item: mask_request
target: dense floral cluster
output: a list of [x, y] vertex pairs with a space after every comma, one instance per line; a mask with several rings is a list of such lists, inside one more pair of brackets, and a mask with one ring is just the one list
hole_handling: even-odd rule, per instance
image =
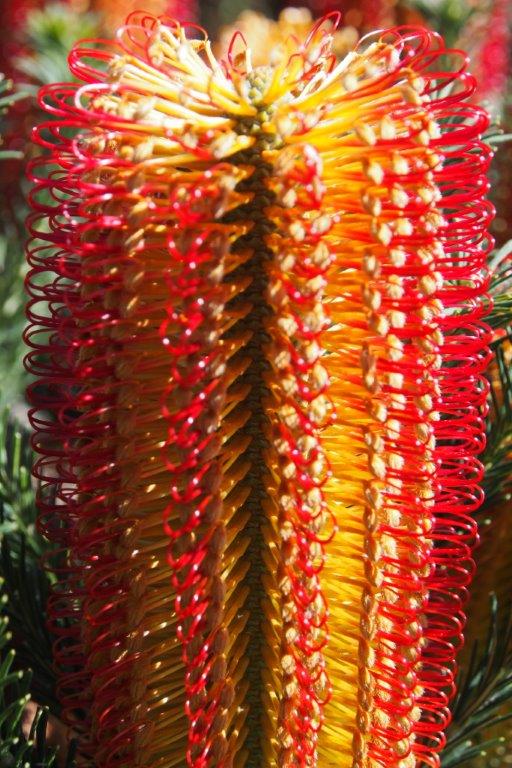
[[41, 526], [64, 554], [49, 606], [64, 718], [80, 735], [82, 759], [98, 767], [137, 766], [356, 768], [438, 766], [451, 697], [476, 531], [472, 514], [479, 504], [488, 334], [484, 316], [490, 207], [484, 200], [489, 152], [480, 139], [488, 117], [466, 102], [475, 85], [458, 53], [450, 58], [438, 35], [404, 27], [367, 37], [340, 63], [332, 53], [332, 18], [319, 23], [301, 45], [291, 38], [270, 52], [269, 65], [253, 67], [250, 50], [235, 40], [225, 61], [216, 61], [208, 40], [176, 23], [135, 13], [110, 45], [76, 47], [69, 60], [78, 83], [45, 88], [41, 101], [52, 118], [36, 134], [48, 153], [31, 165], [35, 185], [29, 254], [29, 367], [39, 378], [31, 390], [41, 492]]

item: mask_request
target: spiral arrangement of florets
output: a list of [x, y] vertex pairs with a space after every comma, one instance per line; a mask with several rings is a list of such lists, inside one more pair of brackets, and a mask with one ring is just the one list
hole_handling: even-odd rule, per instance
[[404, 27], [368, 37], [339, 64], [331, 53], [333, 18], [319, 22], [302, 45], [289, 39], [263, 68], [252, 68], [250, 52], [236, 38], [225, 62], [215, 61], [208, 40], [169, 20], [134, 13], [112, 43], [76, 47], [69, 60], [78, 84], [46, 87], [40, 101], [51, 117], [35, 137], [47, 153], [32, 163], [34, 213], [30, 219], [28, 367], [38, 377], [32, 389], [41, 528], [63, 554], [48, 607], [64, 719], [79, 734], [81, 759], [100, 768], [128, 767], [253, 768], [408, 768], [438, 765], [454, 686], [455, 657], [462, 638], [480, 489], [488, 331], [484, 323], [490, 205], [484, 200], [489, 151], [480, 139], [488, 117], [466, 101], [475, 87], [462, 54], [446, 50], [437, 34]]

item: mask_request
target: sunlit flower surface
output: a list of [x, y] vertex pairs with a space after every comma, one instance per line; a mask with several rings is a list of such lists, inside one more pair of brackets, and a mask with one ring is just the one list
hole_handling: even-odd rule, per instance
[[64, 718], [81, 736], [82, 761], [97, 766], [225, 768], [408, 768], [438, 765], [454, 687], [455, 658], [462, 636], [480, 489], [488, 331], [484, 324], [489, 206], [484, 200], [489, 152], [480, 139], [488, 117], [466, 101], [475, 87], [460, 53], [448, 56], [439, 37], [422, 29], [400, 28], [367, 37], [339, 63], [332, 51], [335, 16], [318, 23], [302, 43], [291, 37], [268, 50], [268, 62], [257, 67], [238, 36], [220, 62], [200, 30], [138, 13], [131, 16], [114, 41], [95, 50], [79, 44], [69, 59], [77, 84], [51, 86], [41, 96], [50, 119], [36, 134], [48, 153], [33, 164], [29, 294], [28, 365], [38, 378], [31, 391], [41, 493], [41, 526], [64, 555], [48, 608]]

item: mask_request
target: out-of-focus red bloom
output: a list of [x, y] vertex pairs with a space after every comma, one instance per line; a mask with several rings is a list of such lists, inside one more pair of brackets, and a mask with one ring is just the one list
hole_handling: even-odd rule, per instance
[[103, 25], [107, 33], [112, 34], [124, 21], [127, 15], [141, 8], [149, 14], [176, 19], [181, 22], [196, 22], [198, 18], [198, 5], [197, 0], [145, 0], [141, 3], [141, 0], [90, 0], [89, 8], [100, 13]]
[[510, 62], [510, 44], [511, 40], [510, 27], [511, 20], [510, 3], [506, 0], [494, 0], [488, 23], [482, 36], [484, 41], [481, 49], [476, 72], [478, 76], [478, 94], [482, 97], [487, 97], [492, 100], [498, 98], [502, 100], [505, 96], [506, 85]]
[[20, 0], [20, 2], [13, 2], [9, 0], [2, 0], [0, 4], [0, 71], [10, 77], [16, 76], [15, 58], [27, 52], [23, 33], [25, 22], [30, 11], [43, 5], [42, 0]]
[[495, 117], [499, 117], [501, 112], [506, 94], [507, 78], [509, 74], [511, 33], [511, 7], [508, 0], [488, 0], [487, 3], [478, 4], [475, 9], [460, 37], [459, 45], [470, 52], [473, 70], [477, 79], [476, 98], [484, 102]]

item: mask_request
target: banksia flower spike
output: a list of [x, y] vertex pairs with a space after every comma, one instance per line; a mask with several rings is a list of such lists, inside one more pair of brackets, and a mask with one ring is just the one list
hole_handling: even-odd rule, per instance
[[42, 528], [61, 556], [49, 609], [64, 721], [79, 734], [82, 762], [104, 768], [135, 766], [356, 768], [438, 766], [463, 628], [480, 490], [488, 332], [484, 324], [489, 206], [484, 200], [489, 152], [480, 139], [488, 117], [466, 101], [475, 88], [462, 53], [446, 51], [437, 34], [406, 27], [368, 37], [340, 64], [331, 53], [333, 17], [319, 22], [302, 44], [292, 39], [269, 53], [269, 66], [252, 68], [250, 52], [236, 36], [226, 61], [216, 61], [201, 30], [135, 13], [111, 43], [77, 45], [69, 60], [78, 83], [44, 88], [40, 99], [50, 118], [36, 133], [47, 154], [32, 164], [34, 214], [30, 218], [28, 367], [39, 378], [31, 388]]

